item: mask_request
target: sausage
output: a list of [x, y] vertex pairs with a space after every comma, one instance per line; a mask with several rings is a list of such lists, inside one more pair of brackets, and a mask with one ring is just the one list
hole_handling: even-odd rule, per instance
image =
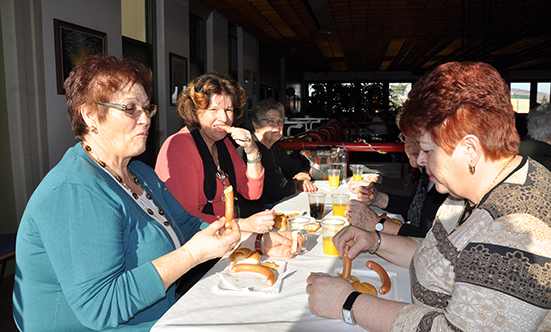
[[404, 223], [399, 219], [388, 217], [386, 213], [382, 213], [380, 217], [386, 219], [388, 221], [390, 221], [401, 225], [402, 224]]
[[227, 132], [228, 132], [228, 130], [232, 127], [225, 125], [221, 125], [217, 127], [219, 128]]
[[382, 286], [380, 287], [379, 291], [382, 295], [386, 294], [390, 291], [391, 287], [391, 282], [388, 274], [384, 268], [377, 263], [373, 261], [370, 260], [366, 262], [366, 266], [371, 269], [375, 271], [379, 276], [382, 282]]
[[343, 256], [343, 267], [342, 278], [349, 278], [351, 275], [352, 261], [348, 256], [349, 249], [350, 247], [349, 246], [345, 246]]
[[226, 220], [225, 222], [225, 226], [227, 229], [231, 229], [231, 220], [233, 219], [234, 215], [234, 197], [233, 188], [231, 185], [224, 189], [225, 201], [225, 216]]
[[268, 286], [272, 286], [275, 284], [276, 278], [275, 273], [270, 269], [261, 265], [251, 264], [236, 264], [231, 267], [231, 271], [234, 272], [251, 272], [258, 273], [263, 275], [268, 278], [267, 279], [265, 283]]

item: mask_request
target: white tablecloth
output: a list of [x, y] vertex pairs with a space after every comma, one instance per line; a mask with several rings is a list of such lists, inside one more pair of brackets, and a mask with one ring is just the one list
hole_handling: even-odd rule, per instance
[[[360, 327], [348, 325], [341, 320], [331, 320], [315, 316], [309, 311], [308, 296], [305, 291], [307, 278], [311, 272], [325, 272], [335, 276], [337, 268], [342, 267], [342, 259], [324, 255], [321, 235], [311, 234], [308, 240], [309, 251], [287, 260], [287, 270], [295, 272], [284, 279], [280, 293], [270, 294], [255, 292], [241, 292], [220, 290], [221, 276], [215, 273], [222, 271], [228, 264], [227, 258], [221, 260], [153, 326], [152, 331], [303, 331], [363, 331]], [[352, 275], [357, 275], [362, 281], [362, 272], [369, 272], [365, 266], [366, 260], [374, 260], [383, 266], [391, 276], [393, 290], [385, 296], [391, 296], [396, 300], [411, 303], [409, 273], [407, 269], [388, 263], [377, 256], [365, 253], [358, 256], [353, 262]], [[275, 210], [283, 212], [308, 209], [307, 193], [301, 193], [276, 205]], [[326, 181], [316, 181], [319, 191], [328, 193], [325, 215], [330, 214], [330, 193], [349, 193], [345, 184], [336, 189], [329, 189]]]

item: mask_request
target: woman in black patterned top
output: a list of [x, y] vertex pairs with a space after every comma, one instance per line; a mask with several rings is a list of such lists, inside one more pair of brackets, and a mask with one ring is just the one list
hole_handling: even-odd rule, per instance
[[[393, 263], [410, 268], [412, 304], [385, 300], [365, 294], [360, 295], [352, 305], [354, 318], [359, 325], [371, 331], [551, 331], [551, 245], [551, 172], [537, 162], [517, 154], [520, 139], [516, 130], [508, 86], [495, 69], [488, 64], [451, 62], [438, 67], [414, 85], [404, 105], [400, 125], [405, 135], [417, 138], [421, 149], [417, 162], [424, 167], [439, 192], [450, 194], [439, 210], [432, 228], [422, 240], [362, 230], [353, 226], [347, 227], [333, 239], [337, 248], [343, 254], [345, 245], [350, 246], [349, 255], [352, 259], [364, 251], [375, 253]], [[347, 280], [314, 272], [307, 280], [310, 308], [317, 315], [336, 319], [342, 317], [342, 306], [355, 289]]]

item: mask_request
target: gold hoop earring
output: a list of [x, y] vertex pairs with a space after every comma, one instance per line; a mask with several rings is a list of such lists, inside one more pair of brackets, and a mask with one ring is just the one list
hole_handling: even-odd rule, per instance
[[90, 130], [92, 133], [97, 134], [98, 132], [97, 128], [94, 126], [92, 126]]
[[469, 164], [469, 172], [474, 175], [476, 171], [476, 167], [472, 164], [472, 161], [470, 161]]

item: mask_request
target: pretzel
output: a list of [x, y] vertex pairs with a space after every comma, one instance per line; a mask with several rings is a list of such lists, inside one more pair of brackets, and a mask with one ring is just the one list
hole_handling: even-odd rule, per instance
[[250, 263], [259, 264], [260, 262], [260, 255], [257, 251], [247, 248], [238, 248], [229, 256], [231, 263], [231, 264]]
[[225, 201], [225, 228], [227, 229], [231, 229], [231, 220], [233, 219], [234, 215], [234, 197], [233, 188], [231, 185], [224, 189]]
[[403, 223], [400, 219], [392, 218], [391, 218], [388, 216], [387, 216], [386, 212], [384, 212], [379, 216], [382, 218], [387, 219], [385, 220], [389, 221], [402, 225]]

